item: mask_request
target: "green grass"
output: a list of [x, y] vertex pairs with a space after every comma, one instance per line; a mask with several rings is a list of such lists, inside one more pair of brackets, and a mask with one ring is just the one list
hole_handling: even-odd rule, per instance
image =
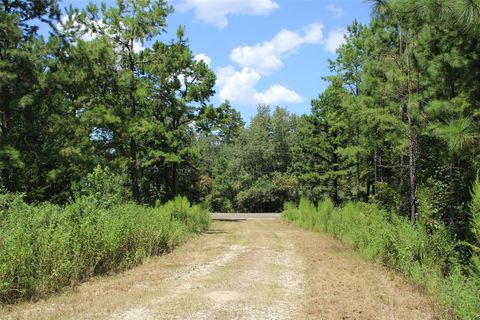
[[72, 286], [93, 276], [129, 268], [142, 262], [146, 257], [163, 253], [170, 250], [193, 233], [199, 233], [209, 228], [210, 220], [208, 212], [199, 206], [192, 206], [186, 198], [180, 197], [164, 205], [153, 208], [129, 203], [102, 207], [86, 196], [64, 207], [50, 204], [28, 205], [19, 197], [9, 195], [0, 197], [0, 301], [9, 303], [25, 299], [41, 297], [55, 292], [67, 286]]
[[307, 200], [302, 199], [297, 207], [291, 204], [286, 204], [283, 213], [283, 219], [310, 230], [329, 233], [352, 247], [364, 257], [383, 264], [393, 268], [412, 282], [427, 291], [438, 301], [452, 311], [453, 315], [460, 319], [480, 319], [480, 275], [472, 271], [468, 263], [460, 263], [460, 256], [456, 250], [457, 246], [442, 223], [434, 222], [419, 222], [415, 225], [411, 225], [408, 220], [393, 213], [389, 213], [372, 204], [350, 202], [341, 207], [335, 208], [330, 200], [324, 200], [316, 206]]

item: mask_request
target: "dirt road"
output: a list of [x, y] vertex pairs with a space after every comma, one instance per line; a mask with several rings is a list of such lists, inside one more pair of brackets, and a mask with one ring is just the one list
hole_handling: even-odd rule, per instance
[[63, 294], [37, 303], [24, 303], [0, 308], [0, 318], [5, 319], [436, 319], [431, 302], [427, 298], [381, 267], [363, 261], [349, 250], [328, 236], [305, 231], [286, 224], [276, 219], [235, 219], [230, 221], [216, 221], [209, 232], [192, 240], [165, 256], [152, 258], [141, 266], [117, 275], [97, 278]]

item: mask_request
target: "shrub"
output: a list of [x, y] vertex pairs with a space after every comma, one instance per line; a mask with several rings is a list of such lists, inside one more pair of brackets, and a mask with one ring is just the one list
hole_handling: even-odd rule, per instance
[[76, 199], [83, 197], [89, 198], [89, 201], [94, 203], [97, 206], [107, 207], [127, 201], [131, 199], [130, 192], [126, 185], [126, 179], [123, 175], [114, 174], [108, 167], [102, 168], [101, 166], [97, 166], [91, 173], [89, 173], [78, 182], [72, 185], [73, 198]]
[[120, 270], [131, 267], [143, 261], [145, 257], [162, 253], [170, 250], [185, 239], [192, 233], [202, 232], [208, 228], [210, 223], [208, 211], [199, 206], [193, 206], [184, 198], [178, 198], [165, 205], [152, 208], [131, 203], [111, 204], [107, 207], [100, 206], [90, 197], [83, 196], [65, 207], [50, 204], [28, 205], [18, 196], [1, 196], [0, 197], [0, 275], [0, 302], [14, 302], [22, 299], [39, 297], [55, 292], [66, 286], [73, 285], [92, 276]]

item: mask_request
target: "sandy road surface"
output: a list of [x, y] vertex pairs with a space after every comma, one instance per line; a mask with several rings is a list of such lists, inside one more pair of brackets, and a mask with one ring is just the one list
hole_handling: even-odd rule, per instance
[[0, 308], [0, 319], [436, 319], [430, 300], [381, 267], [363, 261], [330, 237], [302, 230], [275, 219], [235, 219], [231, 221], [215, 221], [209, 232], [192, 240], [176, 249], [173, 253], [151, 259], [141, 266], [117, 275], [97, 278], [81, 285], [74, 290], [36, 303], [24, 303], [14, 306], [4, 306]]

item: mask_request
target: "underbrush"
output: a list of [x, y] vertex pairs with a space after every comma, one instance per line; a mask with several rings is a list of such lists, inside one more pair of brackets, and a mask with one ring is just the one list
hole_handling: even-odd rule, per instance
[[202, 232], [209, 227], [210, 220], [208, 212], [200, 206], [192, 206], [186, 198], [179, 197], [163, 206], [148, 207], [131, 203], [111, 203], [102, 206], [95, 198], [83, 195], [64, 207], [51, 204], [29, 205], [18, 196], [0, 194], [0, 302], [13, 302], [24, 299], [37, 298], [57, 291], [67, 286], [72, 286], [93, 276], [126, 269], [142, 262], [146, 257], [163, 253], [170, 250], [193, 233]]
[[283, 212], [284, 219], [306, 229], [331, 234], [356, 250], [362, 256], [393, 268], [403, 275], [412, 282], [425, 290], [452, 311], [455, 316], [461, 319], [480, 319], [480, 275], [474, 263], [479, 257], [472, 251], [470, 259], [465, 260], [465, 254], [460, 251], [461, 244], [456, 242], [447, 231], [445, 224], [433, 220], [425, 221], [420, 220], [414, 225], [410, 224], [408, 220], [393, 213], [389, 213], [372, 204], [350, 202], [341, 207], [335, 207], [329, 199], [320, 202], [317, 207], [307, 200], [302, 199], [297, 207], [287, 202]]

